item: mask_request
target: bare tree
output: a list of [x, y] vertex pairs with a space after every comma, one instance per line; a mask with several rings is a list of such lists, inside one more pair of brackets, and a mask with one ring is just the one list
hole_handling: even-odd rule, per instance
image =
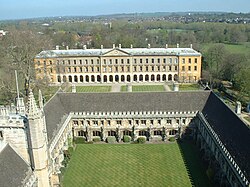
[[[7, 73], [17, 70], [19, 75], [19, 80], [25, 91], [27, 96], [27, 93], [30, 88], [30, 83], [35, 79], [34, 65], [33, 61], [36, 54], [37, 54], [42, 50], [51, 48], [51, 41], [44, 36], [27, 30], [13, 30], [1, 41], [1, 45], [2, 51], [0, 61], [1, 68]], [[11, 82], [14, 77], [10, 78], [8, 77], [1, 77], [2, 86], [1, 84], [2, 89], [7, 89], [9, 86], [3, 83]]]

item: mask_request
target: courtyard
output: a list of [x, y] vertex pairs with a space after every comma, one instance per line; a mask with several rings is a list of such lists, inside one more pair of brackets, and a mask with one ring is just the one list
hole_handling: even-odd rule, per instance
[[[73, 186], [78, 187], [87, 186], [91, 187], [96, 186], [151, 186], [165, 186], [186, 187], [195, 185], [196, 186], [209, 186], [209, 183], [204, 171], [199, 162], [198, 156], [192, 156], [193, 146], [182, 150], [182, 146], [176, 143], [163, 144], [85, 144], [78, 144], [74, 153], [62, 178], [62, 183], [63, 187], [68, 187]], [[197, 162], [189, 169], [190, 159], [194, 159], [190, 162]], [[188, 157], [183, 159], [187, 155]]]

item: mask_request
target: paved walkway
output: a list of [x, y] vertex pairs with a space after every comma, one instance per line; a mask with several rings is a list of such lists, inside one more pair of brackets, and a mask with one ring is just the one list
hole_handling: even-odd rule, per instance
[[169, 86], [170, 85], [164, 84], [163, 85], [166, 92], [172, 91]]
[[117, 83], [113, 83], [115, 84], [112, 84], [111, 92], [120, 92], [121, 88], [121, 84]]

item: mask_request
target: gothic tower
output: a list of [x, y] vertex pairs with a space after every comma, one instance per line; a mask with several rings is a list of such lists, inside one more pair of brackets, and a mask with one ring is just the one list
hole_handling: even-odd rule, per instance
[[38, 187], [48, 187], [50, 186], [49, 182], [48, 161], [48, 150], [47, 137], [45, 125], [45, 117], [43, 113], [42, 109], [38, 108], [35, 100], [32, 91], [30, 91], [28, 100], [27, 113], [29, 133], [30, 154], [31, 156], [31, 164], [34, 169], [35, 173], [38, 178]]

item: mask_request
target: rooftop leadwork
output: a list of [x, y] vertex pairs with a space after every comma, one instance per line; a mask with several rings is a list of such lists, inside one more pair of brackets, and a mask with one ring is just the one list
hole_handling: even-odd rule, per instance
[[104, 49], [79, 49], [59, 50], [48, 50], [40, 52], [36, 57], [37, 58], [46, 58], [67, 57], [72, 57], [93, 56], [102, 56], [112, 51], [117, 50], [125, 55], [136, 56], [187, 56], [185, 55], [190, 56], [188, 55], [195, 56], [201, 56], [201, 54], [193, 49], [191, 48], [108, 48]]

